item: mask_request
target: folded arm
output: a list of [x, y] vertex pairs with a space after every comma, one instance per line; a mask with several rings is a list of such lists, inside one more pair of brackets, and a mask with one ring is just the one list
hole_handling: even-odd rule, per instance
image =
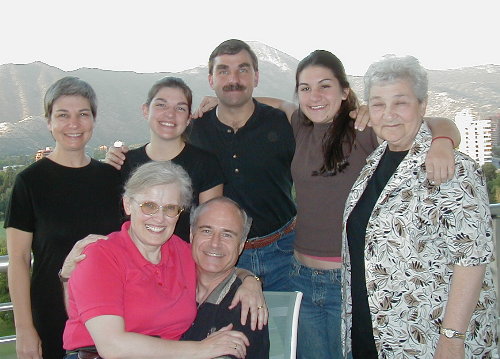
[[245, 335], [236, 331], [230, 331], [231, 327], [226, 327], [203, 340], [198, 342], [192, 341], [183, 341], [165, 340], [141, 334], [125, 331], [125, 324], [122, 317], [113, 315], [101, 315], [86, 321], [85, 325], [91, 336], [101, 357], [112, 359], [133, 359], [137, 358], [154, 359], [184, 358], [189, 359], [207, 359], [227, 355], [233, 355], [239, 358], [244, 358], [246, 354], [246, 347], [249, 343]]

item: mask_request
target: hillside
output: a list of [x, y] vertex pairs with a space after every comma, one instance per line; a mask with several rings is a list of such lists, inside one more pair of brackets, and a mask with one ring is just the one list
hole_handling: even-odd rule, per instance
[[[46, 127], [46, 122], [43, 117], [42, 96], [51, 83], [66, 75], [77, 76], [89, 82], [97, 92], [99, 103], [97, 123], [93, 138], [89, 144], [90, 149], [105, 144], [109, 145], [116, 139], [120, 139], [130, 144], [143, 143], [148, 136], [147, 126], [142, 116], [140, 109], [149, 88], [154, 81], [164, 76], [177, 76], [183, 78], [194, 91], [194, 109], [204, 95], [213, 95], [207, 80], [207, 66], [202, 66], [177, 73], [141, 73], [121, 71], [108, 71], [91, 68], [85, 68], [67, 72], [40, 62], [25, 65], [12, 64], [0, 65], [0, 154], [30, 154], [41, 148], [52, 145], [53, 141]], [[455, 113], [465, 108], [471, 108], [473, 113], [485, 117], [500, 113], [500, 66], [486, 66], [444, 71], [429, 71], [430, 85], [430, 98], [427, 115], [454, 118]], [[257, 42], [250, 42], [259, 59], [260, 83], [254, 94], [258, 96], [270, 96], [293, 100], [294, 75], [298, 60], [278, 50]], [[362, 77], [350, 77], [351, 85], [362, 99]]]

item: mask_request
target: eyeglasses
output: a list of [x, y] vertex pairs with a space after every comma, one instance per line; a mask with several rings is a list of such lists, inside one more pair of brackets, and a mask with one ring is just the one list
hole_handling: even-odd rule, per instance
[[173, 218], [177, 217], [184, 209], [176, 204], [171, 204], [159, 205], [156, 203], [151, 201], [147, 201], [142, 203], [140, 203], [134, 200], [139, 205], [143, 214], [151, 216], [155, 214], [161, 209], [166, 216]]

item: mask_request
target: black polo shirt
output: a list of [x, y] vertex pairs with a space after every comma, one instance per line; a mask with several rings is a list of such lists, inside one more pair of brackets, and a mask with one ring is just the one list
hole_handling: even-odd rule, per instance
[[185, 132], [189, 134], [189, 140], [192, 144], [215, 154], [222, 165], [226, 182], [224, 186], [224, 195], [239, 203], [253, 220], [249, 238], [263, 236], [277, 230], [289, 221], [296, 213], [295, 205], [291, 196], [292, 180], [290, 168], [295, 148], [295, 142], [291, 126], [284, 112], [274, 108], [255, 101], [255, 111], [245, 125], [237, 131], [219, 121], [216, 115], [216, 109], [206, 112], [202, 118], [191, 121], [191, 127]]

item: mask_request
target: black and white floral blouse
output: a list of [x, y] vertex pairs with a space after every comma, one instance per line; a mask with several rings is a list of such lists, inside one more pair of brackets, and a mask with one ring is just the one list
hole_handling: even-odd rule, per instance
[[[455, 174], [453, 179], [439, 186], [432, 186], [426, 178], [425, 159], [433, 137], [425, 122], [421, 127], [413, 145], [385, 187], [375, 205], [366, 230], [365, 261], [368, 301], [371, 313], [374, 338], [380, 358], [432, 358], [439, 338], [439, 330], [445, 311], [454, 265], [469, 266], [487, 264], [494, 260], [494, 250], [489, 203], [485, 185], [485, 179], [478, 164], [465, 154], [455, 151]], [[467, 358], [497, 358], [496, 299], [491, 272], [488, 265], [479, 300], [472, 316], [465, 340]], [[376, 168], [386, 148], [386, 143], [382, 143], [368, 159], [347, 200], [344, 214], [343, 255], [345, 267], [343, 285], [343, 343], [345, 352], [350, 351], [351, 302], [350, 281], [350, 263], [345, 224]]]

